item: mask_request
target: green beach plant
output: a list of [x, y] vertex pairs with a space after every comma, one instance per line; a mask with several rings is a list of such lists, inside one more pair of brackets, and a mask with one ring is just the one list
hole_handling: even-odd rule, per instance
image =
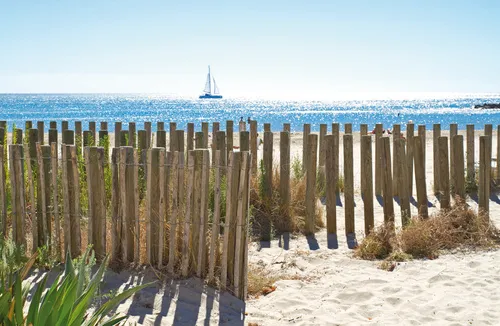
[[64, 271], [60, 273], [50, 287], [45, 291], [48, 275], [42, 279], [32, 297], [26, 315], [24, 307], [28, 293], [27, 288], [22, 286], [22, 282], [26, 277], [35, 259], [36, 255], [31, 258], [26, 265], [17, 272], [11, 285], [0, 290], [0, 323], [7, 326], [30, 325], [44, 326], [61, 325], [78, 326], [83, 325], [87, 326], [102, 325], [116, 325], [128, 317], [116, 315], [109, 318], [107, 316], [120, 302], [128, 298], [140, 290], [152, 285], [149, 283], [134, 287], [118, 293], [91, 313], [88, 310], [96, 297], [99, 286], [102, 281], [108, 260], [107, 256], [93, 277], [86, 278], [90, 274], [89, 261], [90, 250], [88, 248], [81, 260], [81, 264], [75, 266], [68, 252], [66, 260]]

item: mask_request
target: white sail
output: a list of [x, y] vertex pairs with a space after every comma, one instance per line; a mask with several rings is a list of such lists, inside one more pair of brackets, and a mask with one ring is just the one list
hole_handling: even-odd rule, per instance
[[205, 93], [207, 94], [211, 94], [211, 84], [210, 71], [207, 76], [206, 84], [204, 90]]
[[214, 94], [219, 94], [219, 90], [216, 83], [214, 78], [213, 77], [214, 90]]

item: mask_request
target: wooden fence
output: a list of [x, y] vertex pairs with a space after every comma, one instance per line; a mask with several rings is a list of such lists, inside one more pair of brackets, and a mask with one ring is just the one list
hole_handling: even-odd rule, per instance
[[[279, 188], [280, 204], [285, 213], [290, 205], [291, 151], [290, 125], [285, 123], [278, 134], [272, 133], [270, 124], [263, 124], [262, 150], [259, 156], [258, 121], [239, 124], [239, 147], [235, 146], [232, 121], [227, 121], [223, 132], [219, 122], [213, 123], [211, 136], [208, 123], [202, 123], [199, 132], [191, 122], [184, 133], [173, 121], [169, 125], [168, 143], [164, 122], [158, 122], [155, 134], [149, 122], [144, 123], [144, 129], [137, 130], [137, 124], [116, 122], [114, 128], [114, 144], [109, 144], [107, 123], [102, 121], [98, 132], [96, 122], [90, 122], [86, 131], [77, 120], [72, 131], [67, 121], [62, 122], [60, 139], [56, 122], [50, 122], [46, 144], [43, 122], [38, 122], [34, 130], [32, 122], [26, 122], [24, 130], [14, 129], [8, 145], [6, 122], [0, 121], [0, 219], [2, 234], [12, 234], [13, 240], [32, 249], [46, 245], [60, 258], [67, 249], [74, 258], [88, 244], [92, 244], [99, 259], [109, 252], [114, 261], [150, 264], [181, 276], [195, 275], [212, 280], [219, 279], [222, 286], [244, 299], [246, 291], [246, 271], [248, 259], [250, 188], [252, 176], [261, 178], [263, 195], [269, 198], [273, 195], [273, 174], [279, 171]], [[382, 199], [384, 222], [395, 222], [394, 196], [398, 198], [402, 226], [406, 225], [411, 217], [410, 202], [415, 194], [419, 216], [428, 217], [428, 183], [433, 182], [433, 192], [439, 196], [440, 208], [449, 209], [452, 196], [464, 197], [477, 184], [479, 210], [487, 216], [489, 211], [490, 185], [500, 179], [500, 164], [492, 171], [492, 125], [486, 125], [479, 139], [479, 157], [475, 156], [474, 125], [467, 125], [465, 141], [455, 124], [450, 126], [450, 137], [442, 136], [440, 124], [433, 125], [432, 150], [432, 167], [426, 166], [425, 126], [415, 126], [410, 123], [404, 128], [395, 124], [389, 138], [382, 125], [377, 123], [371, 134], [367, 124], [361, 125], [359, 153], [355, 151], [351, 124], [346, 124], [342, 135], [339, 123], [333, 123], [329, 133], [327, 124], [321, 124], [319, 134], [313, 133], [309, 124], [304, 125], [302, 156], [302, 164], [306, 186], [305, 233], [314, 234], [318, 183], [325, 183], [326, 232], [337, 237], [337, 200], [340, 191], [338, 179], [343, 178], [345, 231], [350, 248], [355, 246], [355, 194], [360, 194], [363, 202], [364, 233], [368, 234], [374, 226], [374, 198]], [[262, 221], [260, 239], [269, 241], [273, 227], [271, 221]], [[360, 175], [361, 187], [355, 190], [354, 175]], [[500, 151], [500, 125], [497, 134], [497, 158]], [[426, 170], [433, 168], [433, 180], [427, 180]], [[279, 148], [273, 148], [274, 137], [279, 137]], [[263, 157], [260, 170], [258, 157]]]
[[[120, 130], [120, 147], [110, 148], [105, 124], [101, 124], [99, 137], [94, 138], [95, 130], [83, 131], [78, 122], [74, 131], [63, 123], [62, 143], [58, 145], [57, 134], [49, 130], [50, 145], [45, 145], [43, 134], [32, 128], [26, 129], [24, 141], [20, 139], [22, 133], [17, 133], [10, 145], [0, 138], [0, 199], [1, 229], [4, 234], [33, 252], [45, 245], [59, 260], [68, 251], [73, 258], [78, 256], [91, 243], [99, 260], [109, 253], [113, 262], [132, 263], [145, 263], [182, 277], [195, 275], [232, 292], [244, 300], [246, 292], [249, 192], [252, 159], [248, 151], [237, 151], [215, 148], [212, 162], [209, 151], [200, 140], [196, 140], [200, 148], [194, 149], [194, 132], [188, 134], [189, 146], [184, 146], [183, 130], [173, 131], [169, 150], [161, 143], [165, 138], [164, 131], [158, 131], [157, 147], [150, 147], [152, 138], [148, 129], [130, 132], [135, 126], [130, 124], [128, 131]], [[1, 128], [1, 136], [5, 136], [5, 128]]]

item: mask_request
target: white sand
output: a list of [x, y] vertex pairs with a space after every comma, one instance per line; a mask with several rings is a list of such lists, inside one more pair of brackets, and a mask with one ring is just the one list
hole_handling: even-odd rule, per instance
[[[337, 207], [339, 249], [328, 249], [325, 229], [316, 234], [317, 245], [301, 236], [291, 240], [289, 250], [280, 249], [276, 240], [271, 243], [270, 248], [262, 248], [256, 243], [249, 244], [249, 263], [263, 269], [292, 276], [299, 280], [283, 280], [276, 283], [277, 290], [268, 295], [243, 302], [226, 293], [220, 293], [203, 285], [202, 281], [194, 279], [179, 281], [168, 281], [165, 287], [158, 286], [142, 291], [132, 299], [122, 304], [117, 310], [130, 315], [128, 322], [146, 325], [246, 325], [251, 322], [260, 325], [440, 325], [498, 325], [500, 318], [500, 251], [472, 253], [460, 253], [443, 255], [435, 260], [419, 260], [401, 263], [391, 273], [377, 268], [378, 262], [363, 261], [352, 258], [352, 252], [346, 245], [343, 207]], [[119, 274], [110, 273], [106, 276], [105, 289], [124, 288], [136, 283], [156, 279], [150, 272], [140, 276], [126, 272]], [[432, 194], [432, 134], [427, 132], [427, 175], [428, 195]], [[363, 236], [363, 204], [359, 194], [355, 197], [356, 207], [356, 233], [359, 242]], [[354, 136], [355, 174], [355, 189], [359, 189], [359, 134]], [[292, 156], [302, 154], [301, 133], [294, 133], [292, 137]], [[500, 205], [494, 201], [490, 201], [491, 218], [496, 225], [500, 225]], [[383, 221], [382, 208], [375, 200], [375, 221], [377, 226]], [[435, 197], [430, 196], [429, 200], [435, 207], [428, 209], [431, 214], [440, 207]], [[279, 137], [276, 133], [274, 145], [275, 158], [279, 158]], [[399, 205], [395, 204], [396, 220], [400, 225]], [[497, 157], [495, 136], [493, 146], [493, 157]], [[470, 206], [477, 210], [477, 204], [469, 199]], [[479, 142], [476, 138], [476, 156], [478, 158]], [[412, 213], [416, 214], [416, 209], [412, 204]]]

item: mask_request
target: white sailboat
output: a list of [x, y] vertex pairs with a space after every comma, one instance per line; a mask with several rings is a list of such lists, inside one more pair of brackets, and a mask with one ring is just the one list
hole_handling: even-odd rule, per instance
[[[206, 82], [204, 90], [204, 94], [200, 95], [199, 98], [202, 99], [221, 99], [222, 97], [223, 96], [219, 94], [219, 90], [215, 81], [215, 80], [211, 74], [210, 70], [210, 66], [208, 66], [208, 73]], [[212, 85], [213, 82], [213, 87]]]

